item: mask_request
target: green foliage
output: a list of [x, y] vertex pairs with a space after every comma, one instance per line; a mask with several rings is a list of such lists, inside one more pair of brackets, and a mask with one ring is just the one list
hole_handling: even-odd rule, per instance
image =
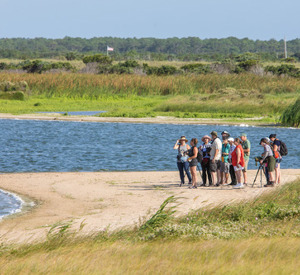
[[256, 60], [251, 59], [243, 61], [242, 61], [238, 63], [234, 72], [238, 73], [245, 72], [249, 71], [249, 70], [255, 66], [259, 65], [259, 60]]
[[296, 102], [288, 107], [284, 112], [281, 117], [281, 123], [285, 124], [286, 125], [298, 127], [300, 126], [300, 98], [298, 98]]
[[0, 92], [0, 99], [13, 100], [21, 100], [21, 101], [25, 100], [25, 96], [23, 92], [21, 91], [17, 91], [13, 92]]
[[279, 66], [269, 66], [265, 67], [265, 71], [267, 72], [271, 72], [276, 75], [285, 75], [293, 77], [300, 78], [300, 69], [296, 68], [295, 65], [285, 64], [283, 64]]
[[98, 63], [102, 65], [111, 65], [112, 63], [112, 58], [111, 58], [108, 56], [101, 54], [97, 54], [95, 55], [85, 56], [83, 59], [83, 61], [85, 64], [90, 63]]
[[244, 53], [235, 57], [235, 59], [234, 57], [235, 61], [239, 62], [243, 62], [257, 60], [259, 59], [259, 56], [258, 55], [254, 53], [247, 52], [245, 53]]
[[172, 66], [164, 65], [160, 67], [152, 67], [147, 64], [143, 64], [143, 68], [145, 73], [148, 75], [155, 75], [159, 76], [166, 75], [173, 75], [179, 72], [178, 71], [175, 66]]
[[[201, 39], [197, 37], [160, 39], [150, 38], [125, 38], [99, 37], [90, 39], [66, 37], [62, 39], [57, 39], [35, 38], [36, 39], [14, 38], [10, 39], [4, 38], [0, 39], [0, 57], [5, 58], [27, 59], [50, 58], [61, 56], [74, 59], [74, 51], [79, 54], [96, 54], [100, 52], [106, 53], [107, 45], [113, 45], [115, 50], [111, 54], [115, 60], [140, 59], [143, 60], [171, 60], [194, 61], [208, 60], [221, 61], [224, 57], [254, 54], [258, 56], [263, 60], [278, 60], [277, 54], [282, 52], [283, 46], [283, 41], [277, 41], [273, 39], [268, 41], [256, 40], [251, 40], [247, 38], [239, 39], [234, 37], [230, 37], [223, 39]], [[287, 41], [287, 46], [291, 55], [299, 53], [300, 38]], [[250, 59], [259, 59], [257, 58], [250, 57]], [[246, 60], [237, 60], [239, 62]]]
[[175, 201], [178, 200], [173, 197], [175, 196], [170, 196], [164, 201], [156, 213], [140, 227], [140, 232], [151, 232], [155, 231], [155, 229], [163, 226], [168, 222], [170, 221], [172, 216], [175, 212], [175, 205], [170, 208], [166, 210], [165, 208], [171, 203], [177, 202]]
[[211, 73], [212, 71], [209, 65], [201, 64], [202, 63], [199, 63], [195, 64], [188, 64], [181, 67], [182, 70], [186, 73], [191, 73], [204, 74]]

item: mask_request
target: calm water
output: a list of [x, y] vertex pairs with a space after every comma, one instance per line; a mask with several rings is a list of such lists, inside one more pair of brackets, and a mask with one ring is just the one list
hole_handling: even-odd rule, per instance
[[[282, 163], [282, 168], [300, 168], [299, 158], [300, 150], [298, 144], [300, 129], [226, 126], [142, 124], [75, 122], [51, 121], [9, 120], [0, 120], [1, 133], [0, 138], [1, 149], [0, 154], [0, 173], [15, 172], [76, 171], [156, 171], [176, 170], [176, 151], [172, 149], [175, 142], [181, 135], [186, 135], [189, 140], [193, 137], [199, 138], [213, 130], [220, 132], [227, 129], [233, 137], [237, 136], [242, 132], [246, 132], [252, 145], [251, 156], [253, 157], [261, 154], [263, 148], [258, 145], [261, 138], [267, 136], [271, 133], [276, 133], [279, 138], [285, 141], [289, 149], [289, 153]], [[249, 164], [249, 169], [255, 169], [255, 163], [252, 157]]]
[[[0, 173], [25, 172], [72, 171], [163, 171], [176, 170], [176, 152], [173, 148], [174, 143], [181, 135], [185, 135], [189, 140], [194, 137], [200, 139], [203, 135], [208, 134], [213, 130], [220, 132], [226, 130], [234, 137], [245, 131], [252, 145], [249, 169], [256, 169], [254, 157], [261, 154], [264, 149], [258, 144], [260, 139], [272, 133], [276, 133], [278, 137], [286, 142], [289, 152], [282, 163], [282, 168], [300, 168], [299, 158], [300, 150], [298, 143], [300, 136], [300, 129], [227, 126], [195, 125], [134, 124], [124, 123], [104, 123], [49, 121], [15, 120], [0, 120], [0, 128], [1, 132], [0, 139], [1, 148], [0, 157]], [[14, 205], [14, 202], [5, 202], [0, 197], [0, 217], [4, 205]]]

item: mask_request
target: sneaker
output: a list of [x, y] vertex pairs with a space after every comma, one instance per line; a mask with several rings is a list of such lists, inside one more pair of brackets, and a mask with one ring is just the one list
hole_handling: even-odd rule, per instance
[[236, 189], [240, 189], [244, 188], [244, 187], [243, 183], [239, 183], [234, 186], [232, 187]]
[[230, 185], [235, 186], [237, 183], [232, 182], [227, 185]]
[[268, 183], [265, 185], [263, 186], [266, 187], [274, 187], [274, 183], [270, 183], [272, 182]]
[[197, 186], [192, 186], [192, 189], [197, 189]]

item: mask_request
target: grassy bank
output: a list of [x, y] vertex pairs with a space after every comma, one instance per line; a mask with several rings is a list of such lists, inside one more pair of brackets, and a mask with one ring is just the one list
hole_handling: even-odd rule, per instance
[[212, 74], [208, 75], [168, 76], [113, 75], [65, 74], [30, 74], [0, 73], [0, 81], [9, 81], [13, 82], [26, 81], [30, 88], [30, 92], [26, 95], [26, 100], [21, 102], [4, 100], [0, 100], [0, 112], [18, 114], [45, 111], [106, 110], [107, 112], [103, 116], [132, 117], [143, 117], [159, 115], [181, 117], [210, 117], [231, 119], [250, 117], [262, 117], [267, 121], [276, 122], [284, 110], [300, 95], [300, 84], [297, 79], [285, 77], [258, 76], [251, 74], [229, 75], [220, 75]]
[[1, 246], [0, 253], [1, 274], [25, 274], [40, 273], [47, 274], [60, 273], [95, 274], [120, 273], [124, 274], [141, 273], [151, 274], [196, 273], [205, 273], [255, 274], [259, 273], [270, 274], [296, 274], [300, 267], [300, 180], [251, 201], [205, 209], [199, 209], [179, 218], [174, 218], [173, 214], [176, 209], [176, 199], [172, 197], [165, 201], [154, 215], [139, 227], [115, 232], [102, 231], [92, 236], [78, 236], [73, 232], [69, 231], [69, 223], [59, 224], [53, 226], [48, 235], [48, 240], [42, 243], [18, 246]]

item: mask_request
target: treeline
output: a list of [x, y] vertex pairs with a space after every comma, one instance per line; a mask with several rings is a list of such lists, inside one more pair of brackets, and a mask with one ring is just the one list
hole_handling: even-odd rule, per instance
[[[232, 37], [221, 39], [201, 39], [196, 37], [159, 39], [153, 38], [123, 38], [103, 37], [90, 39], [66, 37], [62, 39], [55, 39], [37, 38], [33, 39], [17, 38], [8, 39], [4, 38], [0, 39], [0, 58], [15, 58], [20, 59], [43, 58], [64, 58], [68, 60], [81, 59], [87, 54], [106, 53], [107, 46], [113, 47], [114, 51], [109, 54], [116, 60], [132, 59], [147, 60], [179, 60], [186, 61], [215, 60], [217, 61], [233, 55], [238, 55], [247, 52], [259, 54], [262, 60], [270, 60], [274, 61], [284, 57], [283, 51], [284, 47], [284, 40], [279, 41], [272, 39], [267, 41], [257, 40], [251, 40], [247, 38], [239, 39]], [[300, 39], [295, 39], [287, 42], [288, 56], [300, 61]]]

